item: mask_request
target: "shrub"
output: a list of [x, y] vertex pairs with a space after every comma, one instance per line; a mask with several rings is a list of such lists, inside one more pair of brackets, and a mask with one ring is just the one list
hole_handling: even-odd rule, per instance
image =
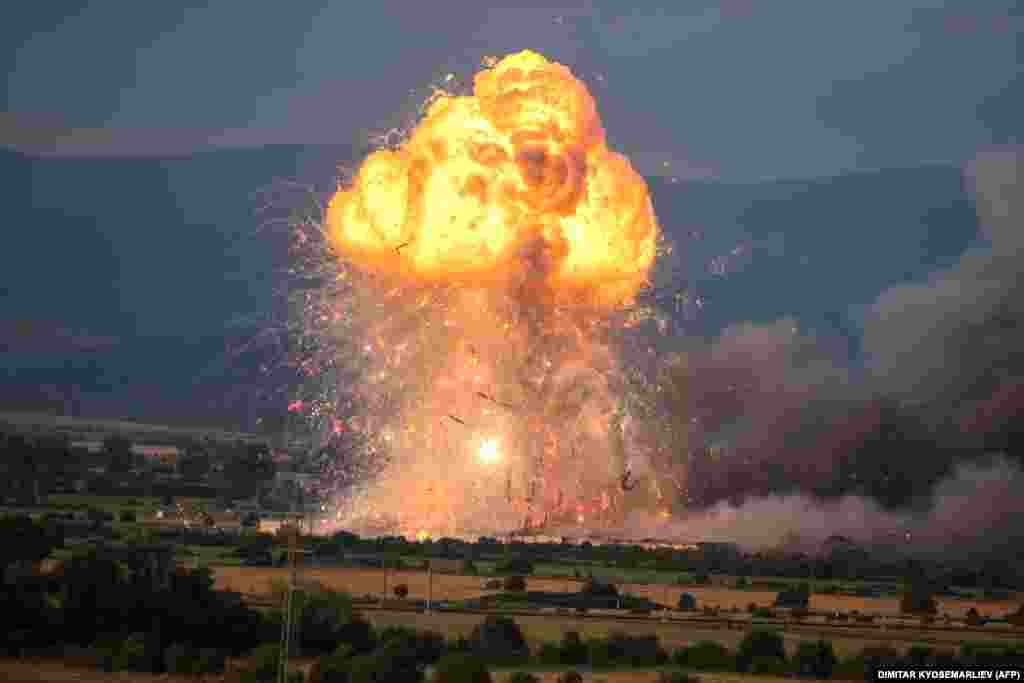
[[128, 671], [143, 671], [149, 669], [151, 665], [146, 656], [145, 639], [143, 634], [134, 634], [125, 639], [116, 635], [99, 639], [94, 646], [99, 667], [105, 672]]
[[483, 622], [476, 625], [472, 631], [469, 639], [473, 652], [483, 657], [496, 660], [515, 660], [528, 656], [529, 651], [521, 629], [515, 621], [507, 616], [497, 615], [488, 615]]
[[136, 522], [136, 513], [132, 510], [123, 510], [120, 515], [120, 521], [127, 523]]
[[562, 651], [558, 644], [550, 642], [545, 642], [540, 647], [537, 654], [537, 658], [540, 663], [546, 666], [561, 665], [562, 657]]
[[776, 595], [775, 607], [801, 608], [808, 609], [810, 596], [809, 589], [803, 585], [795, 589], [781, 591]]
[[586, 580], [581, 588], [580, 592], [590, 596], [608, 596], [613, 597], [619, 594], [617, 588], [614, 584], [602, 582], [591, 577]]
[[672, 657], [673, 663], [677, 666], [705, 670], [728, 670], [735, 667], [735, 659], [731, 652], [724, 646], [714, 641], [701, 641], [690, 646], [675, 651]]
[[350, 665], [352, 658], [352, 647], [343, 643], [335, 652], [328, 655], [323, 655], [316, 660], [309, 671], [308, 683], [349, 683]]
[[780, 633], [776, 630], [756, 629], [749, 632], [740, 643], [737, 654], [737, 670], [743, 672], [748, 671], [756, 658], [779, 658], [785, 661], [785, 653], [783, 639]]
[[588, 661], [592, 667], [608, 667], [613, 663], [615, 658], [608, 639], [600, 638], [594, 638], [587, 641], [588, 655]]
[[504, 579], [503, 586], [504, 590], [512, 592], [521, 592], [525, 591], [527, 586], [524, 577], [516, 575], [509, 576]]
[[937, 611], [937, 604], [931, 594], [931, 591], [925, 585], [914, 585], [907, 590], [901, 598], [900, 604], [900, 608], [903, 613], [912, 614], [935, 614]]
[[754, 657], [749, 668], [750, 673], [758, 675], [763, 675], [782, 676], [788, 672], [788, 667], [785, 658], [768, 656]]
[[621, 632], [613, 632], [608, 638], [609, 654], [613, 662], [624, 662], [634, 667], [653, 666], [663, 664], [668, 658], [659, 645], [657, 635], [637, 636], [631, 636]]
[[563, 634], [563, 639], [561, 643], [561, 663], [567, 665], [582, 665], [587, 663], [588, 659], [588, 650], [586, 645], [581, 639], [578, 631], [568, 631]]
[[506, 679], [506, 683], [541, 683], [540, 679], [536, 676], [530, 673], [523, 671], [518, 671], [513, 673]]
[[735, 588], [741, 590], [750, 588], [750, 580], [746, 577], [741, 576], [737, 579], [735, 584]]
[[505, 574], [528, 575], [534, 573], [534, 568], [533, 564], [529, 559], [521, 557], [513, 557], [499, 563], [495, 566], [494, 571], [497, 574]]
[[933, 654], [933, 648], [920, 645], [913, 645], [907, 650], [906, 657], [908, 662], [915, 666], [925, 666], [931, 662]]
[[697, 608], [697, 602], [695, 596], [689, 593], [681, 593], [678, 602], [678, 609], [682, 611], [695, 611]]
[[225, 670], [226, 664], [226, 651], [215, 648], [199, 648], [195, 653], [193, 661], [193, 673], [200, 674], [217, 673], [221, 673]]
[[377, 683], [386, 681], [388, 683], [418, 683], [422, 678], [421, 673], [407, 662], [392, 657], [386, 648], [371, 653], [353, 657], [347, 664], [349, 678], [347, 683]]
[[405, 584], [398, 584], [393, 588], [393, 592], [396, 597], [400, 599], [404, 599], [408, 596], [409, 592], [409, 587]]
[[674, 671], [663, 671], [659, 673], [658, 683], [700, 683], [700, 678], [688, 672]]
[[815, 642], [804, 641], [799, 644], [793, 663], [797, 673], [802, 676], [814, 678], [830, 678], [837, 662], [831, 642], [820, 640]]
[[278, 643], [265, 643], [254, 650], [249, 660], [243, 664], [239, 671], [239, 677], [242, 683], [273, 683], [277, 681], [280, 662], [280, 647]]
[[474, 576], [478, 575], [479, 571], [474, 562], [470, 559], [466, 559], [463, 563], [462, 568], [462, 573], [468, 575]]
[[583, 683], [583, 676], [577, 671], [571, 670], [562, 673], [558, 679], [558, 683]]
[[[433, 683], [492, 683], [492, 677], [483, 662], [477, 657], [470, 654], [457, 653], [448, 655], [439, 660], [435, 668], [434, 675], [432, 679]], [[384, 679], [390, 683], [392, 679]]]

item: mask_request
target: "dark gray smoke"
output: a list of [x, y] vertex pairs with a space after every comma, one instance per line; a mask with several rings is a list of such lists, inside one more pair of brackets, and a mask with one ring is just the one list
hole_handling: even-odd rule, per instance
[[[1017, 504], [1024, 450], [1024, 217], [1021, 148], [1005, 148], [981, 153], [965, 170], [965, 182], [972, 192], [982, 230], [982, 244], [967, 250], [953, 267], [933, 273], [925, 283], [897, 286], [882, 292], [862, 316], [863, 362], [855, 367], [824, 340], [803, 334], [793, 321], [735, 326], [689, 353], [683, 380], [692, 424], [686, 493], [690, 510], [705, 510], [699, 518], [707, 530], [745, 538], [812, 529], [878, 538], [908, 528], [924, 543], [948, 544], [952, 533], [960, 533], [959, 548], [977, 536], [990, 546], [1007, 537]], [[993, 486], [1009, 492], [995, 496]]]

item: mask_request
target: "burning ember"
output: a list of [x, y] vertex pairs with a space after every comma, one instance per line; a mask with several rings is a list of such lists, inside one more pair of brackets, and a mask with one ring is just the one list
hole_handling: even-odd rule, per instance
[[631, 438], [622, 366], [609, 333], [617, 314], [630, 307], [646, 282], [657, 251], [658, 228], [644, 180], [623, 156], [609, 150], [593, 97], [566, 67], [526, 50], [489, 64], [475, 76], [472, 95], [436, 93], [419, 124], [398, 147], [376, 150], [328, 202], [323, 230], [338, 263], [318, 318], [330, 321], [320, 328], [335, 350], [333, 404], [347, 413], [345, 437], [359, 431], [365, 439], [340, 448], [337, 466], [352, 474], [341, 505], [346, 522], [387, 519], [402, 533], [440, 535], [564, 524], [612, 524], [625, 513], [627, 458]]

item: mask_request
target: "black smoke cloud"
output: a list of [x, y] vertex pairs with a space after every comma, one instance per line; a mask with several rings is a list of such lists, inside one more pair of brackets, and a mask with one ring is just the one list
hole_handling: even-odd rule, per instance
[[[914, 528], [920, 538], [935, 545], [948, 543], [953, 530], [962, 537], [985, 536], [989, 547], [1006, 538], [1015, 495], [992, 495], [992, 487], [1022, 483], [1024, 396], [1024, 215], [1022, 204], [1022, 149], [1006, 148], [983, 152], [964, 170], [965, 183], [972, 193], [982, 232], [980, 243], [968, 249], [954, 266], [932, 273], [925, 282], [887, 288], [859, 316], [862, 355], [855, 364], [827, 338], [804, 334], [793, 320], [730, 327], [717, 337], [686, 351], [685, 376], [674, 378], [685, 386], [687, 414], [692, 426], [686, 458], [686, 504], [692, 516], [688, 528], [727, 533], [741, 541], [776, 536], [790, 526], [849, 531], [853, 537], [883, 538], [895, 529]], [[961, 508], [972, 510], [970, 515], [955, 514]]]

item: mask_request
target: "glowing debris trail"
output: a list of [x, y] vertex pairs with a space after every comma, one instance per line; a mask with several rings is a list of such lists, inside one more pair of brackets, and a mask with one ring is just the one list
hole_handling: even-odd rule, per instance
[[[372, 444], [376, 467], [342, 502], [347, 523], [369, 519], [409, 535], [493, 531], [547, 524], [611, 524], [625, 513], [626, 451], [642, 479], [643, 440], [623, 407], [627, 384], [608, 334], [615, 312], [630, 307], [646, 282], [657, 251], [658, 229], [645, 183], [624, 157], [608, 149], [593, 97], [567, 68], [526, 50], [491, 64], [475, 76], [473, 95], [438, 94], [404, 144], [370, 154], [349, 184], [339, 189], [328, 203], [324, 230], [339, 263], [334, 310], [344, 321], [330, 327], [337, 346], [351, 349], [338, 363], [349, 371], [341, 393], [352, 396], [353, 426]], [[664, 505], [653, 495], [640, 495], [643, 504]], [[653, 475], [645, 492], [660, 491]]]

